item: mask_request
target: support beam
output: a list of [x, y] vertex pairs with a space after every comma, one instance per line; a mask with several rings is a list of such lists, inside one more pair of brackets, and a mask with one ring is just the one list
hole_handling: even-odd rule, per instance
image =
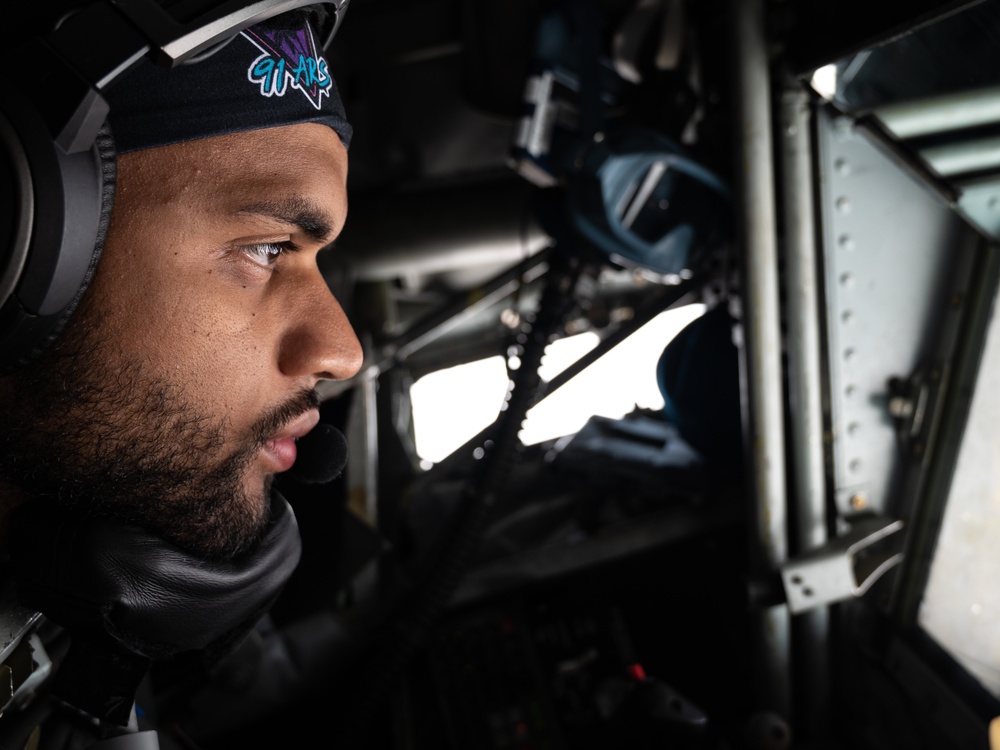
[[[750, 575], [764, 579], [773, 576], [787, 556], [783, 375], [780, 321], [770, 64], [766, 46], [764, 0], [731, 0], [736, 105], [734, 131], [738, 134], [737, 157], [738, 238], [741, 243], [745, 285], [742, 291], [743, 375], [744, 407], [750, 475]], [[755, 651], [753, 672], [759, 683], [753, 687], [762, 712], [776, 713], [787, 721], [790, 716], [789, 655], [790, 617], [784, 603], [757, 608], [752, 625]]]
[[[812, 104], [802, 82], [790, 75], [782, 81], [779, 125], [781, 156], [780, 204], [783, 220], [789, 380], [790, 457], [792, 461], [794, 521], [791, 545], [795, 555], [822, 547], [828, 541], [821, 371], [821, 327], [812, 143]], [[819, 607], [798, 615], [792, 622], [793, 681], [797, 698], [795, 726], [804, 728], [807, 737], [824, 736], [829, 720], [829, 607]]]

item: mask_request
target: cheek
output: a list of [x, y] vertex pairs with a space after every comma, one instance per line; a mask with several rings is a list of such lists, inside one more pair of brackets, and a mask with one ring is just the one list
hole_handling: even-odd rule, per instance
[[242, 409], [257, 409], [266, 402], [268, 364], [274, 357], [274, 348], [264, 315], [257, 309], [251, 294], [229, 289], [213, 273], [154, 268], [148, 268], [141, 283], [134, 278], [117, 277], [118, 285], [112, 287], [113, 276], [109, 275], [99, 287], [102, 325], [114, 350], [124, 359], [142, 362], [153, 379], [161, 379], [182, 388], [188, 401], [242, 422], [236, 413]]

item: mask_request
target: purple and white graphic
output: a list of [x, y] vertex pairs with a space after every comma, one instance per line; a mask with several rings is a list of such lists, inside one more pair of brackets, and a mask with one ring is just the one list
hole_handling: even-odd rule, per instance
[[296, 29], [263, 31], [257, 28], [248, 29], [241, 34], [264, 53], [251, 64], [247, 77], [252, 83], [259, 84], [262, 96], [284, 96], [289, 86], [302, 92], [317, 110], [321, 108], [322, 95], [329, 95], [333, 82], [328, 70], [327, 61], [318, 53], [310, 27]]

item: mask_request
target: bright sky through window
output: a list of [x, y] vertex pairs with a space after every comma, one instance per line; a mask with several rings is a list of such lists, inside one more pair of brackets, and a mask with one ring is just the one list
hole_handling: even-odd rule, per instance
[[[622, 417], [636, 408], [661, 409], [664, 402], [656, 382], [656, 364], [667, 343], [688, 324], [704, 313], [705, 305], [693, 304], [666, 311], [655, 318], [528, 412], [520, 437], [527, 446], [580, 431], [591, 416], [598, 415], [614, 419]], [[415, 382], [411, 389], [415, 446], [418, 456], [428, 465], [439, 462], [495, 420], [507, 390], [508, 379], [503, 359], [499, 356], [442, 370], [426, 375]], [[596, 334], [589, 333], [560, 339], [549, 346], [542, 362], [541, 375], [547, 382], [598, 344]]]

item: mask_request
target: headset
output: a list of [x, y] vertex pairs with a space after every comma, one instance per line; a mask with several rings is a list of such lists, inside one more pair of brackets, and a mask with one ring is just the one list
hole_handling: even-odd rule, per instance
[[115, 160], [113, 136], [106, 123], [111, 108], [102, 94], [144, 57], [167, 69], [200, 62], [252, 24], [304, 6], [323, 5], [328, 11], [326, 27], [319, 32], [326, 49], [344, 18], [349, 0], [93, 0], [82, 4], [78, 0], [35, 36], [14, 47], [5, 57], [9, 74], [0, 107], [0, 377], [35, 361], [62, 330], [89, 284], [102, 250], [114, 196]]
[[[584, 245], [613, 266], [632, 269], [653, 280], [674, 284], [705, 269], [715, 250], [730, 240], [732, 233], [732, 202], [729, 188], [722, 179], [692, 157], [681, 144], [661, 131], [627, 119], [623, 105], [631, 85], [602, 54], [603, 19], [596, 0], [566, 0], [541, 18], [537, 31], [533, 70], [526, 84], [523, 115], [515, 131], [508, 162], [525, 178], [543, 188], [558, 186], [564, 190], [563, 215]], [[550, 221], [563, 219], [552, 215]]]

